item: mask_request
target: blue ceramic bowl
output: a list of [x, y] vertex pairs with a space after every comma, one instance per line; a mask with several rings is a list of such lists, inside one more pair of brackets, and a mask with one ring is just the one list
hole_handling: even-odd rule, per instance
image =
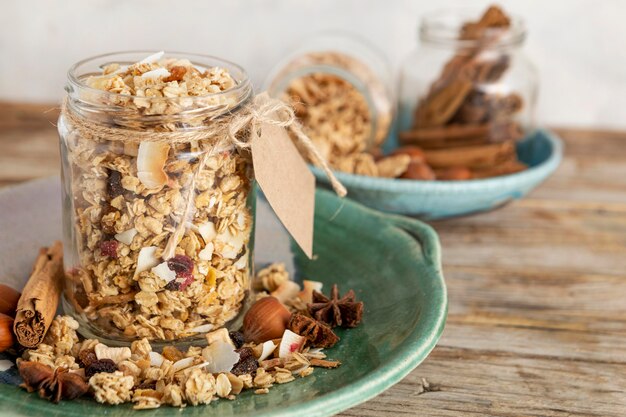
[[[427, 219], [435, 219], [463, 215], [497, 208], [513, 200], [521, 198], [550, 176], [557, 168], [562, 158], [563, 148], [561, 140], [553, 133], [544, 129], [540, 129], [518, 143], [517, 152], [520, 160], [530, 166], [527, 170], [514, 174], [484, 179], [461, 181], [431, 181], [377, 178], [336, 172], [337, 177], [347, 188], [349, 197], [369, 207], [386, 212], [415, 216]], [[317, 168], [312, 169], [318, 181], [328, 187], [328, 181], [323, 172]]]

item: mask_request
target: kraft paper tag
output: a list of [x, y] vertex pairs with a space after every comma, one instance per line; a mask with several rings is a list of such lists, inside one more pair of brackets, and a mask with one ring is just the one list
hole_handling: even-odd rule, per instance
[[252, 133], [251, 150], [256, 180], [279, 219], [306, 255], [312, 258], [315, 193], [315, 179], [286, 131], [283, 127], [262, 123], [260, 129], [260, 134]]

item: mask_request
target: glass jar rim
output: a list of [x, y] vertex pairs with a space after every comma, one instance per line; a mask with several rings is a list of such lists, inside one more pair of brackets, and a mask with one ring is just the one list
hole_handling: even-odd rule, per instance
[[[461, 48], [471, 48], [479, 45], [484, 49], [488, 48], [493, 49], [510, 47], [519, 45], [525, 40], [527, 33], [527, 29], [524, 19], [516, 15], [510, 16], [511, 23], [510, 27], [505, 30], [499, 29], [492, 29], [487, 31], [491, 33], [499, 33], [500, 35], [494, 42], [493, 37], [485, 37], [475, 40], [459, 39], [459, 33], [462, 25], [470, 21], [474, 21], [479, 15], [475, 9], [469, 8], [462, 8], [458, 9], [442, 9], [427, 13], [421, 19], [419, 27], [419, 37], [421, 41], [444, 46], [453, 46]], [[493, 42], [489, 45], [484, 45], [487, 39]]]
[[[133, 50], [107, 53], [90, 57], [77, 62], [70, 67], [67, 73], [68, 83], [66, 90], [70, 93], [74, 91], [84, 91], [109, 99], [113, 102], [117, 99], [141, 98], [150, 102], [178, 102], [182, 97], [146, 97], [134, 95], [115, 93], [91, 87], [84, 82], [88, 75], [103, 75], [93, 72], [88, 72], [81, 74], [79, 71], [89, 65], [101, 62], [96, 67], [101, 69], [104, 65], [116, 63], [123, 64], [133, 64], [146, 57], [159, 52], [152, 50]], [[175, 51], [165, 53], [163, 58], [188, 59], [194, 66], [206, 69], [216, 67], [228, 69], [237, 84], [233, 87], [223, 91], [197, 96], [185, 96], [184, 98], [193, 102], [201, 102], [207, 99], [236, 95], [241, 97], [240, 103], [244, 101], [252, 94], [252, 86], [248, 74], [243, 67], [230, 61], [210, 55]], [[128, 59], [135, 55], [140, 59]], [[213, 65], [206, 64], [207, 61], [211, 61]], [[233, 75], [232, 70], [237, 73]], [[201, 64], [204, 59], [205, 64]]]

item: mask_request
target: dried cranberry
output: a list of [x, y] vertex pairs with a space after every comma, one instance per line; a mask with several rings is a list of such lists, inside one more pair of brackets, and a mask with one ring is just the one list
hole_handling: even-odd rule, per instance
[[124, 189], [121, 182], [121, 173], [115, 170], [108, 170], [107, 187], [107, 191], [110, 196], [114, 198], [124, 193]]
[[232, 341], [237, 349], [241, 348], [245, 342], [243, 334], [240, 332], [235, 331], [231, 331], [230, 333], [229, 331], [229, 336]]
[[118, 242], [115, 240], [105, 240], [107, 241], [102, 241], [100, 244], [100, 250], [102, 255], [107, 256], [112, 258], [116, 258], [118, 257], [117, 250], [118, 246]]
[[177, 255], [168, 260], [168, 268], [176, 273], [176, 280], [170, 282], [166, 288], [172, 290], [183, 290], [194, 281], [193, 273], [194, 265], [193, 261], [188, 257], [184, 255]]
[[251, 348], [245, 347], [237, 351], [240, 356], [240, 360], [233, 367], [231, 371], [234, 375], [254, 374], [258, 368], [258, 363], [255, 357]]
[[167, 261], [169, 269], [176, 272], [177, 277], [184, 274], [188, 274], [192, 273], [194, 266], [193, 260], [188, 257], [184, 255], [177, 255]]
[[104, 372], [107, 373], [112, 373], [118, 370], [117, 366], [116, 366], [115, 362], [109, 359], [101, 359], [93, 362], [86, 367], [85, 372], [86, 377], [89, 378], [95, 374]]

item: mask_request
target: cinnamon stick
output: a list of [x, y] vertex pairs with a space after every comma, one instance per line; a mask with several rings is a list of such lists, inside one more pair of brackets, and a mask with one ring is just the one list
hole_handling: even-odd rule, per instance
[[492, 167], [498, 164], [516, 157], [514, 144], [510, 141], [501, 143], [464, 147], [459, 147], [443, 149], [429, 150], [424, 151], [426, 161], [433, 169], [456, 167], [461, 166], [466, 167], [472, 170], [476, 169]]
[[14, 331], [18, 341], [23, 346], [29, 348], [35, 348], [41, 343], [55, 315], [58, 306], [64, 272], [63, 267], [63, 251], [61, 242], [57, 241], [49, 248], [41, 248], [30, 277], [19, 300], [14, 325]]

